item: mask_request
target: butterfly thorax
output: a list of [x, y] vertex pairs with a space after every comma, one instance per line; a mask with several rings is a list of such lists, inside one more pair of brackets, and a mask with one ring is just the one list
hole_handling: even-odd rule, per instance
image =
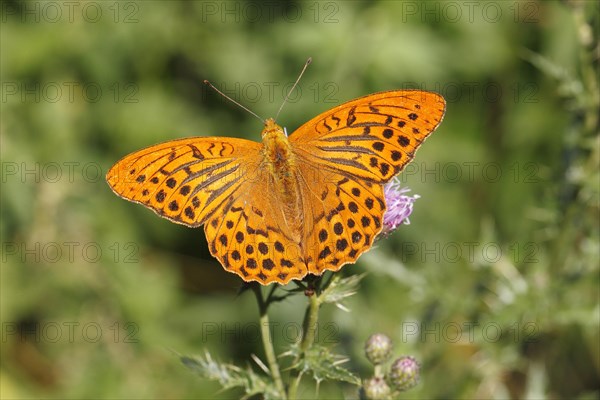
[[[276, 191], [283, 205], [283, 211], [287, 226], [293, 233], [299, 234], [300, 228], [298, 221], [301, 221], [301, 199], [299, 195], [298, 181], [297, 178], [296, 157], [287, 136], [282, 127], [275, 123], [274, 119], [267, 119], [265, 122], [265, 127], [262, 132], [264, 165], [267, 167], [274, 185], [274, 191]], [[289, 221], [296, 221], [295, 226], [291, 226]]]
[[265, 122], [265, 127], [262, 132], [263, 144], [263, 153], [264, 159], [268, 166], [270, 172], [276, 180], [282, 184], [286, 184], [288, 180], [292, 177], [295, 164], [295, 157], [292, 150], [292, 147], [282, 127], [277, 125], [273, 119], [267, 119]]

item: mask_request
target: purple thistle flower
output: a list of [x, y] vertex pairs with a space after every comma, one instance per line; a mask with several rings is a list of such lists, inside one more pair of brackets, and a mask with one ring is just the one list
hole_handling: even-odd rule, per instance
[[408, 225], [410, 222], [409, 217], [413, 210], [413, 204], [420, 196], [416, 194], [411, 196], [404, 195], [405, 193], [410, 192], [410, 188], [400, 188], [400, 180], [394, 179], [385, 185], [384, 192], [387, 208], [383, 218], [384, 227], [381, 233], [385, 236], [389, 234], [396, 229], [402, 224]]

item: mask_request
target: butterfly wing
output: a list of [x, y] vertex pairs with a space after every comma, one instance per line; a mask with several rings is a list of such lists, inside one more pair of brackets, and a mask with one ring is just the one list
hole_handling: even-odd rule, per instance
[[241, 190], [238, 195], [229, 198], [220, 212], [207, 220], [205, 230], [211, 254], [219, 260], [226, 270], [237, 274], [246, 281], [257, 281], [264, 285], [274, 282], [285, 284], [291, 280], [303, 278], [308, 272], [304, 258], [304, 253], [298, 240], [293, 237], [293, 230], [285, 222], [284, 208], [281, 201], [277, 196], [278, 191], [267, 163], [262, 163], [258, 175], [249, 177], [254, 182]]
[[383, 194], [383, 186], [370, 181], [347, 176], [336, 171], [329, 171], [321, 165], [314, 166], [307, 161], [298, 162], [298, 166], [303, 201], [303, 238], [301, 242], [305, 256], [303, 260], [309, 272], [318, 275], [322, 274], [325, 270], [337, 270], [347, 263], [354, 262], [360, 255], [371, 247], [374, 239], [381, 230], [383, 214], [386, 207]]
[[233, 138], [200, 137], [172, 141], [149, 147], [126, 156], [114, 165], [108, 172], [106, 178], [112, 190], [121, 197], [127, 200], [142, 204], [164, 218], [191, 227], [196, 227], [203, 224], [220, 210], [227, 199], [240, 191], [245, 182], [244, 177], [254, 174], [259, 165], [261, 144], [255, 142]]
[[379, 93], [348, 102], [314, 118], [291, 135], [290, 140], [295, 156], [296, 176], [300, 209], [290, 221], [289, 205], [280, 196], [282, 187], [274, 181], [271, 164], [263, 156], [261, 144], [240, 139], [226, 138], [196, 138], [177, 140], [150, 147], [126, 156], [108, 171], [107, 180], [113, 191], [122, 198], [142, 204], [171, 221], [193, 227], [204, 225], [211, 254], [219, 260], [226, 270], [237, 274], [247, 281], [286, 283], [290, 280], [302, 278], [309, 272], [320, 274], [326, 269], [337, 270], [344, 264], [355, 260], [372, 245], [372, 241], [381, 230], [385, 204], [382, 184], [388, 181], [412, 159], [415, 150], [440, 122], [444, 112], [444, 100], [439, 95], [417, 91], [397, 91]]
[[254, 280], [264, 284], [275, 282], [285, 283], [294, 278], [301, 278], [308, 273], [297, 241], [289, 236], [279, 198], [274, 195], [277, 191], [272, 176], [261, 152], [262, 144], [241, 139], [207, 137], [177, 140], [153, 146], [128, 155], [114, 165], [109, 171], [106, 178], [112, 190], [123, 199], [142, 204], [164, 218], [191, 227], [203, 225], [211, 254], [218, 259], [225, 269], [238, 275], [248, 282]]
[[295, 145], [294, 150], [310, 163], [318, 164], [351, 177], [382, 183], [389, 181], [394, 176], [413, 158], [416, 150], [429, 134], [433, 132], [442, 120], [445, 110], [445, 102], [442, 96], [435, 93], [413, 90], [382, 92], [359, 98], [343, 104], [317, 116], [302, 126], [290, 135], [290, 141]]
[[389, 91], [366, 96], [338, 106], [312, 119], [290, 135], [290, 140], [297, 158], [304, 201], [304, 247], [312, 255], [307, 266], [310, 273], [321, 274], [324, 269], [337, 270], [346, 263], [355, 261], [362, 253], [371, 248], [375, 236], [381, 231], [383, 216], [386, 209], [383, 185], [399, 172], [414, 156], [415, 151], [425, 139], [441, 123], [445, 110], [445, 100], [435, 93], [416, 91]]

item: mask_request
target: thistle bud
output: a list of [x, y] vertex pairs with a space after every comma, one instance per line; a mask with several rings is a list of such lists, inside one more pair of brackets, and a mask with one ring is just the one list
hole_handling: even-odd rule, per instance
[[391, 339], [387, 335], [379, 333], [375, 333], [369, 337], [365, 344], [365, 353], [370, 362], [376, 365], [381, 364], [388, 360], [391, 356], [392, 348], [393, 347]]
[[418, 384], [420, 366], [414, 357], [408, 356], [403, 356], [393, 362], [389, 376], [390, 382], [396, 390], [403, 391], [410, 389]]
[[391, 393], [391, 389], [383, 378], [375, 377], [365, 381], [362, 389], [362, 393], [366, 399], [371, 400], [384, 400], [389, 399]]

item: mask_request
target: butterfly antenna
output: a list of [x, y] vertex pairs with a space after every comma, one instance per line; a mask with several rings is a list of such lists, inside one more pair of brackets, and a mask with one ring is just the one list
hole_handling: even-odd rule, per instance
[[251, 114], [257, 118], [258, 118], [264, 125], [265, 121], [255, 113], [249, 109], [233, 99], [226, 95], [218, 89], [207, 80], [204, 80], [203, 82], [225, 98], [238, 106]]
[[289, 98], [291, 94], [297, 85], [304, 73], [307, 68], [311, 63], [313, 58], [309, 57], [306, 62], [296, 81], [290, 90], [287, 94], [276, 115], [275, 119], [276, 121], [278, 117], [284, 105], [285, 105]]

